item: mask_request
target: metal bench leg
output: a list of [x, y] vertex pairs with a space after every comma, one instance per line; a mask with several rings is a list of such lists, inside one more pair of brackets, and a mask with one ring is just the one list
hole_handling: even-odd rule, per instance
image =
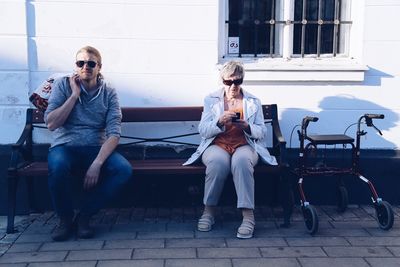
[[29, 203], [29, 207], [30, 213], [37, 213], [38, 211], [38, 210], [35, 204], [35, 197], [34, 184], [33, 177], [27, 177], [26, 182], [27, 180], [28, 197]]
[[281, 227], [289, 227], [290, 225], [290, 220], [293, 210], [294, 203], [294, 199], [292, 187], [290, 182], [290, 178], [287, 171], [283, 171], [283, 174], [281, 174], [280, 181], [281, 203], [281, 204], [283, 208], [283, 217], [284, 221]]
[[7, 229], [7, 233], [13, 233], [15, 232], [14, 227], [14, 222], [16, 207], [16, 193], [18, 181], [18, 176], [10, 176], [9, 174], [8, 179], [8, 200]]

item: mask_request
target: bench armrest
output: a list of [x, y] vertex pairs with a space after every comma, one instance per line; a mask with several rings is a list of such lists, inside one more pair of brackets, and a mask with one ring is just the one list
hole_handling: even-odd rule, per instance
[[272, 121], [273, 139], [273, 149], [278, 162], [281, 165], [287, 165], [286, 156], [286, 142], [283, 136], [281, 131], [280, 126], [277, 120]]
[[31, 138], [32, 131], [32, 127], [34, 127], [30, 124], [26, 124], [23, 131], [21, 135], [16, 143], [11, 145], [12, 150], [11, 155], [8, 171], [10, 172], [15, 171], [18, 167], [20, 163], [20, 161], [21, 155], [25, 162], [31, 158], [31, 149], [27, 148], [26, 145], [27, 141]]
[[18, 149], [18, 148], [23, 146], [23, 145], [27, 140], [29, 138], [32, 131], [32, 125], [30, 124], [26, 124], [28, 125], [25, 125], [23, 132], [22, 131], [21, 135], [18, 140], [15, 144], [12, 144], [12, 148]]

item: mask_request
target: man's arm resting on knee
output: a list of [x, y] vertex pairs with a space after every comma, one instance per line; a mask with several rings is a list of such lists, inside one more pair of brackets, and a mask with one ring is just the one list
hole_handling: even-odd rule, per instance
[[101, 167], [117, 146], [119, 142], [119, 137], [115, 136], [110, 136], [104, 143], [101, 147], [101, 148], [97, 156], [87, 171], [84, 180], [84, 189], [89, 189], [93, 187], [97, 184], [99, 178]]

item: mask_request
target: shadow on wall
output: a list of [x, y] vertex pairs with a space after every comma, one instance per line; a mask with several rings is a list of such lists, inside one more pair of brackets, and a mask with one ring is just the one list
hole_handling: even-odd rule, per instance
[[346, 95], [339, 95], [326, 97], [321, 100], [318, 107], [322, 110], [318, 112], [302, 109], [288, 109], [282, 113], [281, 119], [283, 123], [287, 125], [287, 128], [292, 129], [291, 135], [287, 139], [289, 148], [295, 148], [299, 146], [298, 137], [296, 131], [300, 125], [302, 118], [306, 116], [315, 116], [319, 118], [319, 122], [310, 123], [308, 130], [308, 134], [341, 134], [345, 133], [350, 136], [355, 137], [357, 126], [355, 123], [358, 121], [359, 117], [366, 113], [377, 113], [386, 115], [383, 120], [374, 120], [374, 124], [383, 132], [383, 136], [381, 136], [372, 128], [362, 125], [362, 129], [365, 129], [368, 133], [367, 137], [361, 139], [361, 148], [388, 149], [392, 149], [396, 148], [396, 144], [384, 138], [384, 132], [394, 127], [399, 120], [398, 114], [391, 110], [366, 100], [358, 99], [352, 96]]

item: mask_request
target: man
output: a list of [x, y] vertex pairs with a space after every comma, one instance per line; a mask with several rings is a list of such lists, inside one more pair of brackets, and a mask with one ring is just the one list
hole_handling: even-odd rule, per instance
[[[54, 208], [60, 220], [52, 235], [53, 240], [60, 241], [68, 239], [72, 233], [73, 225], [77, 225], [77, 237], [82, 238], [90, 238], [95, 234], [89, 223], [91, 216], [98, 212], [131, 178], [132, 168], [128, 161], [121, 155], [114, 151], [118, 144], [121, 131], [121, 112], [116, 92], [105, 83], [101, 74], [102, 60], [99, 51], [93, 47], [87, 46], [80, 49], [76, 55], [76, 73], [71, 77], [64, 77], [54, 82], [47, 109], [45, 113], [45, 119], [47, 126], [54, 133], [54, 140], [48, 153], [49, 175], [48, 184]], [[73, 197], [71, 189], [73, 183], [71, 173], [82, 170], [84, 174], [83, 183], [84, 194], [80, 210], [74, 220]]]

